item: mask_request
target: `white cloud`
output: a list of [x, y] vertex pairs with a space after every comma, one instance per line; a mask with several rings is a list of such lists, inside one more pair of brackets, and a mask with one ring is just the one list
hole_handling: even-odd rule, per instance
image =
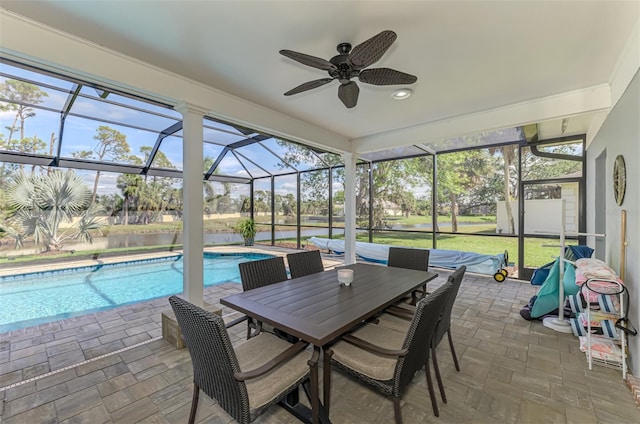
[[289, 192], [296, 191], [297, 189], [297, 184], [293, 182], [288, 182], [280, 185], [280, 189], [284, 190], [288, 190]]

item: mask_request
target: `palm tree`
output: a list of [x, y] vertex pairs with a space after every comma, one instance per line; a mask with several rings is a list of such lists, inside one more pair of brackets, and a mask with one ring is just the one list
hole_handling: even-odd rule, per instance
[[[9, 184], [7, 192], [7, 201], [10, 211], [5, 224], [0, 224], [3, 230], [15, 239], [17, 248], [21, 247], [26, 238], [33, 237], [37, 244], [42, 244], [46, 251], [60, 250], [67, 239], [79, 239], [84, 242], [92, 242], [92, 231], [98, 230], [105, 224], [95, 216], [97, 209], [91, 206], [92, 193], [80, 176], [69, 170], [65, 172], [55, 170], [46, 175], [28, 175], [21, 171], [17, 174]], [[67, 222], [69, 226], [62, 228], [61, 224]], [[73, 223], [76, 218], [77, 222]]]
[[134, 203], [138, 200], [143, 190], [142, 187], [144, 182], [141, 176], [133, 174], [122, 174], [117, 179], [117, 186], [121, 191], [124, 198], [123, 207], [123, 211], [122, 225], [129, 225], [129, 211]]
[[162, 198], [159, 192], [158, 187], [154, 180], [149, 183], [146, 183], [142, 188], [137, 206], [138, 215], [139, 219], [139, 223], [146, 225], [154, 221], [154, 218], [162, 208]]

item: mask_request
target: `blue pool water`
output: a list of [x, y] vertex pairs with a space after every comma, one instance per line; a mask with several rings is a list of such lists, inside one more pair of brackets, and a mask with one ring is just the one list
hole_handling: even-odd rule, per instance
[[[183, 262], [181, 254], [167, 258], [100, 265], [54, 271], [36, 273], [0, 278], [0, 333], [12, 330], [152, 299], [183, 292]], [[252, 253], [222, 254], [206, 252], [204, 256], [204, 279], [205, 287], [230, 281], [240, 282], [238, 263], [271, 257], [271, 255]]]

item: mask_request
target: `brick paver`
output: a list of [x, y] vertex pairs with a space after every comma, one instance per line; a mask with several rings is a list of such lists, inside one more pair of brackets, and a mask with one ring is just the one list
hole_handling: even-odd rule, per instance
[[[448, 398], [447, 405], [439, 401], [440, 418], [433, 417], [423, 372], [418, 373], [401, 401], [405, 423], [503, 423], [640, 422], [640, 413], [618, 371], [597, 366], [589, 372], [583, 352], [579, 352], [576, 337], [545, 328], [539, 321], [523, 321], [518, 312], [536, 290], [528, 284], [510, 280], [499, 284], [489, 277], [466, 274], [453, 312], [452, 332], [462, 371], [455, 372], [447, 342], [438, 346], [438, 358]], [[33, 377], [37, 379], [0, 392], [0, 420], [3, 424], [59, 422], [64, 423], [129, 423], [144, 422], [165, 423], [186, 422], [191, 402], [192, 372], [188, 350], [177, 350], [160, 338], [161, 311], [170, 309], [164, 298], [57, 322], [0, 334], [0, 388]], [[393, 403], [379, 394], [333, 371], [331, 418], [334, 423], [363, 423], [372, 424], [393, 422]], [[197, 422], [226, 423], [233, 421], [215, 402], [201, 395]], [[227, 283], [205, 289], [205, 301], [220, 306], [227, 321], [237, 317], [237, 313], [219, 305], [219, 298], [242, 290], [238, 283]], [[298, 421], [276, 405], [258, 419], [258, 423], [293, 423]], [[232, 342], [239, 343], [244, 340], [246, 329], [242, 324], [231, 329]], [[433, 289], [444, 281], [449, 272], [440, 270], [440, 277], [428, 285]], [[56, 369], [64, 370], [42, 378], [36, 378]], [[326, 265], [335, 266], [339, 261], [328, 259]]]

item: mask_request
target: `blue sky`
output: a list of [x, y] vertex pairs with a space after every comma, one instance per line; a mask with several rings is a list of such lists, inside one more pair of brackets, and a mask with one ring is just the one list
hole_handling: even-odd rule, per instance
[[[61, 153], [61, 157], [71, 157], [74, 152], [94, 149], [98, 144], [94, 137], [99, 126], [106, 125], [124, 134], [133, 154], [141, 158], [140, 147], [154, 145], [160, 131], [178, 122], [182, 117], [177, 111], [111, 93], [106, 99], [112, 103], [103, 101], [98, 97], [100, 93], [91, 87], [83, 86], [65, 122]], [[35, 115], [25, 120], [25, 137], [36, 137], [45, 142], [46, 146], [44, 153], [48, 153], [51, 136], [55, 137], [54, 155], [60, 138], [60, 113], [75, 86], [72, 82], [26, 70], [1, 62], [0, 69], [4, 73], [35, 83], [47, 94], [39, 105], [52, 110], [34, 108]], [[217, 174], [241, 177], [263, 177], [272, 173], [295, 172], [294, 168], [285, 166], [272, 152], [284, 158], [285, 150], [273, 139], [266, 139], [259, 145], [255, 144], [236, 149], [247, 170], [231, 152], [227, 153], [218, 166]], [[253, 136], [239, 133], [234, 127], [205, 119], [205, 126], [215, 128], [205, 128], [203, 134], [205, 140], [225, 145]], [[181, 131], [164, 139], [159, 149], [177, 169], [183, 169]], [[102, 173], [99, 186], [99, 194], [118, 192], [115, 184], [118, 173]], [[0, 111], [0, 131], [6, 140], [16, 115], [15, 111]], [[296, 193], [295, 178], [276, 178], [276, 194]], [[203, 143], [204, 157], [217, 158], [225, 146]], [[309, 162], [303, 157], [298, 157], [296, 168], [302, 170], [325, 166], [320, 160]], [[93, 184], [95, 172], [79, 171], [87, 181]], [[341, 190], [343, 185], [335, 183], [334, 190]], [[8, 79], [0, 75], [0, 85]], [[14, 134], [12, 140], [18, 138], [19, 134]]]

